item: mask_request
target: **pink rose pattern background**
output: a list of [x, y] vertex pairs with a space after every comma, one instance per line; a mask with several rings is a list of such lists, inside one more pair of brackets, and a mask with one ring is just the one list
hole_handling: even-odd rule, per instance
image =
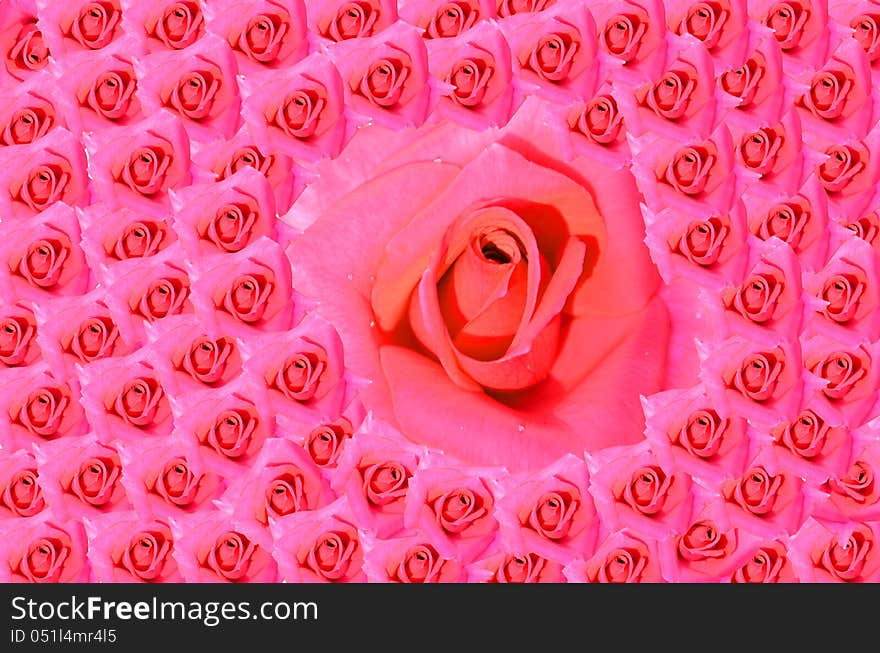
[[0, 0], [0, 582], [859, 582], [880, 580], [880, 275], [880, 96], [880, 3], [870, 0], [161, 0]]

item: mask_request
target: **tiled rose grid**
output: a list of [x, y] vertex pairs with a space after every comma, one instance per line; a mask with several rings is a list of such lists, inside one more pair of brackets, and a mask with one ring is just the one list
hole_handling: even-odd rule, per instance
[[878, 104], [876, 91], [880, 3], [848, 0], [596, 0], [205, 0], [0, 0], [0, 526], [0, 581], [589, 581], [874, 581], [880, 576], [878, 351]]

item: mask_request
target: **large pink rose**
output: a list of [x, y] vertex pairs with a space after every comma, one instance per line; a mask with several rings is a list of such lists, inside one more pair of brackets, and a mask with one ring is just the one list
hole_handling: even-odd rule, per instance
[[[373, 166], [321, 175], [285, 219], [314, 223], [289, 249], [298, 291], [321, 300], [318, 310], [338, 328], [346, 348], [347, 363], [354, 373], [374, 381], [363, 393], [379, 417], [397, 422], [409, 438], [436, 447], [470, 462], [528, 468], [547, 464], [566, 452], [637, 441], [644, 430], [637, 396], [655, 391], [662, 377], [668, 333], [666, 308], [653, 296], [659, 280], [646, 252], [636, 189], [631, 175], [578, 157], [569, 166], [521, 146], [521, 130], [539, 129], [526, 118], [502, 132], [502, 144], [451, 125], [394, 133], [379, 127], [362, 128], [348, 147]], [[545, 151], [553, 151], [556, 132], [527, 135], [547, 142]]]

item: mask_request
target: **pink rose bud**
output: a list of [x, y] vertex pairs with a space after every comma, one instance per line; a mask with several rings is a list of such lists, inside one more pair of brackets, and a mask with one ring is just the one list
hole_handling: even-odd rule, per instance
[[[591, 472], [591, 488], [599, 515], [609, 528], [631, 527], [643, 533], [652, 533], [659, 536], [677, 528], [684, 528], [684, 523], [690, 516], [692, 500], [692, 482], [689, 474], [659, 465], [658, 459], [641, 444], [633, 447], [616, 447], [588, 457], [587, 462]], [[618, 461], [610, 466], [602, 463], [606, 461]]]
[[821, 271], [806, 278], [808, 292], [816, 296], [818, 300], [812, 322], [814, 328], [832, 335], [842, 331], [861, 334], [872, 339], [877, 335], [879, 326], [874, 316], [877, 303], [877, 271], [872, 248], [860, 239], [854, 238], [844, 241]]
[[745, 420], [731, 411], [725, 404], [715, 406], [700, 385], [688, 390], [670, 390], [647, 397], [642, 402], [646, 418], [646, 436], [657, 453], [659, 460], [668, 460], [700, 479], [720, 479], [725, 470], [735, 474], [743, 470], [748, 449]]
[[870, 67], [863, 57], [859, 44], [844, 42], [835, 54], [822, 69], [815, 72], [809, 82], [809, 89], [800, 99], [799, 104], [807, 110], [812, 117], [825, 121], [842, 122], [849, 128], [849, 133], [863, 138], [871, 128], [870, 118], [866, 115], [871, 79]]
[[25, 217], [44, 211], [59, 201], [74, 206], [85, 201], [85, 160], [81, 145], [70, 133], [62, 129], [57, 129], [38, 141], [27, 145], [0, 149], [0, 160], [9, 163], [14, 156], [15, 166], [8, 165], [2, 179], [6, 197], [0, 198], [8, 212]]
[[715, 102], [716, 89], [714, 82], [712, 58], [704, 49], [689, 40], [682, 39], [674, 42], [670, 48], [669, 59], [664, 69], [648, 82], [641, 82], [631, 91], [620, 93], [621, 109], [631, 132], [635, 135], [651, 132], [684, 140], [709, 137], [723, 116], [721, 112], [722, 106]]
[[741, 477], [724, 481], [719, 487], [732, 522], [749, 531], [771, 537], [784, 533], [793, 534], [801, 524], [807, 508], [804, 497], [802, 479], [783, 468], [778, 467], [770, 462], [762, 463], [760, 454]]
[[800, 401], [803, 388], [803, 377], [800, 348], [783, 339], [756, 336], [752, 339], [735, 336], [715, 344], [699, 343], [698, 348], [702, 368], [701, 378], [706, 385], [709, 396], [716, 401], [730, 402], [731, 408], [747, 417], [765, 423], [776, 423], [783, 416], [793, 412]]
[[[852, 438], [846, 427], [836, 423], [840, 420], [833, 411], [816, 406], [816, 408], [803, 408], [793, 420], [779, 423], [771, 428], [768, 434], [772, 439], [775, 453], [785, 468], [798, 473], [809, 481], [820, 483], [824, 482], [830, 474], [843, 474], [849, 458], [852, 444]], [[830, 415], [827, 419], [822, 415]]]
[[99, 359], [129, 353], [132, 346], [132, 335], [127, 332], [121, 332], [106, 302], [106, 296], [101, 288], [83, 295], [46, 302], [38, 307], [36, 315], [46, 346], [46, 358], [59, 368], [66, 367], [73, 373], [77, 364], [83, 365]]
[[[641, 80], [645, 74], [651, 76], [658, 73], [665, 62], [666, 48], [666, 18], [664, 4], [657, 0], [627, 0], [623, 2], [605, 0], [590, 4], [590, 10], [596, 21], [599, 47], [612, 58], [624, 64], [623, 68], [614, 71], [614, 76], [631, 83], [637, 79]], [[631, 70], [642, 74], [631, 74], [634, 79], [630, 80]]]
[[796, 256], [790, 248], [776, 240], [768, 240], [755, 244], [750, 253], [749, 267], [738, 284], [725, 287], [720, 294], [720, 302], [710, 302], [722, 308], [718, 317], [723, 326], [718, 325], [725, 335], [752, 333], [758, 338], [771, 332], [790, 338], [796, 337], [802, 325], [802, 303], [801, 273]]
[[748, 18], [746, 2], [722, 0], [718, 2], [703, 2], [681, 3], [669, 14], [669, 27], [679, 34], [688, 34], [700, 41], [716, 56], [731, 55], [726, 51], [745, 29]]
[[171, 417], [168, 395], [155, 366], [147, 361], [148, 351], [139, 350], [125, 357], [116, 357], [99, 360], [79, 369], [78, 373], [84, 388], [83, 402], [91, 425], [102, 442], [113, 442], [117, 439], [130, 440], [147, 436], [167, 434], [171, 428]]
[[721, 99], [726, 103], [730, 100], [736, 110], [731, 116], [736, 121], [739, 117], [764, 120], [768, 122], [778, 121], [790, 102], [784, 91], [783, 81], [783, 55], [772, 33], [765, 32], [752, 26], [753, 42], [744, 53], [716, 71], [717, 85], [724, 94]]
[[241, 369], [241, 345], [235, 338], [201, 324], [191, 314], [169, 318], [148, 329], [148, 334], [151, 340], [152, 359], [160, 370], [166, 387], [172, 395], [225, 386], [240, 375]]
[[273, 146], [269, 149], [262, 149], [246, 128], [242, 128], [233, 138], [227, 141], [217, 141], [195, 149], [194, 159], [199, 167], [218, 180], [225, 180], [243, 168], [250, 167], [261, 173], [269, 182], [275, 195], [276, 211], [282, 215], [288, 211], [294, 199], [302, 189], [304, 182], [300, 169], [295, 167], [290, 158]]
[[92, 267], [99, 269], [111, 266], [120, 261], [151, 257], [157, 254], [176, 241], [177, 236], [166, 220], [125, 208], [114, 210], [103, 204], [94, 204], [78, 211], [77, 215], [83, 228], [83, 247]]
[[76, 57], [65, 57], [60, 61], [57, 82], [70, 100], [67, 110], [71, 124], [84, 131], [100, 131], [116, 125], [125, 125], [143, 118], [140, 101], [136, 94], [139, 81], [134, 69], [134, 56], [142, 51], [140, 43], [125, 35], [99, 51]]
[[791, 66], [819, 66], [827, 55], [830, 39], [828, 3], [822, 0], [765, 0], [749, 6], [752, 18], [771, 29], [774, 37], [786, 59], [792, 62]]
[[222, 182], [193, 186], [172, 196], [172, 204], [177, 208], [174, 219], [189, 250], [200, 253], [237, 252], [259, 238], [273, 233], [272, 220], [275, 214], [274, 198], [267, 180], [256, 171], [248, 167]]
[[828, 401], [847, 418], [847, 424], [856, 425], [863, 422], [872, 403], [877, 385], [876, 348], [873, 344], [861, 342], [859, 338], [851, 336], [832, 339], [826, 336], [817, 335], [803, 342], [804, 366], [818, 382], [820, 388], [818, 393]]
[[772, 197], [746, 192], [743, 198], [747, 206], [749, 231], [760, 239], [765, 240], [775, 237], [787, 243], [799, 256], [802, 266], [813, 261], [817, 269], [825, 263], [825, 249], [827, 245], [826, 231], [828, 206], [825, 194], [817, 180], [812, 176], [798, 192], [793, 194], [779, 193]]
[[880, 509], [880, 491], [875, 484], [875, 477], [878, 467], [878, 448], [876, 443], [869, 443], [855, 450], [850, 458], [850, 463], [847, 469], [833, 475], [819, 487], [824, 494], [824, 504], [816, 509], [813, 514], [818, 517], [826, 517], [832, 519], [874, 520]]
[[251, 465], [273, 429], [272, 414], [264, 400], [246, 378], [239, 378], [228, 388], [221, 392], [204, 390], [185, 398], [181, 393], [174, 404], [176, 432], [190, 441], [198, 443], [200, 452], [209, 468], [232, 478]]
[[733, 174], [734, 166], [733, 147], [730, 132], [725, 125], [721, 125], [708, 139], [673, 140], [665, 137], [645, 137], [636, 144], [630, 144], [633, 151], [633, 171], [650, 208], [657, 210], [661, 207], [674, 207], [689, 213], [708, 211], [723, 215], [730, 212], [736, 199], [737, 176]]
[[246, 370], [254, 376], [267, 391], [269, 401], [276, 412], [303, 420], [341, 413], [346, 397], [347, 376], [344, 368], [342, 344], [336, 331], [320, 318], [311, 314], [295, 328], [282, 334], [274, 333], [249, 340], [245, 346]]
[[725, 518], [719, 502], [707, 497], [703, 506], [685, 528], [667, 537], [659, 544], [663, 577], [669, 582], [720, 582], [728, 580], [740, 564], [740, 548], [749, 549], [760, 541], [745, 531], [732, 526]]
[[795, 111], [788, 111], [779, 123], [759, 126], [751, 124], [741, 131], [735, 130], [733, 135], [736, 143], [736, 158], [748, 174], [759, 179], [764, 183], [768, 182], [774, 184], [774, 190], [794, 192], [803, 184], [803, 157], [801, 153], [801, 124]]
[[539, 474], [518, 479], [512, 478], [506, 480], [503, 494], [498, 504], [498, 518], [502, 534], [515, 551], [530, 551], [544, 558], [550, 558], [565, 563], [593, 547], [597, 536], [595, 507], [588, 492], [588, 475], [586, 467], [582, 460], [569, 455]]

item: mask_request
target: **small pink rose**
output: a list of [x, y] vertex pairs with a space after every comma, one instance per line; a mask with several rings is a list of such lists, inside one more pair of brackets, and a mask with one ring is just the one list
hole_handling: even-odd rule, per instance
[[877, 534], [871, 524], [859, 522], [836, 523], [830, 522], [818, 522], [811, 517], [791, 540], [790, 553], [798, 576], [802, 582], [869, 582], [876, 581], [880, 560], [877, 548]]
[[389, 0], [319, 0], [309, 4], [308, 13], [309, 27], [323, 37], [336, 42], [357, 38], [369, 37], [383, 30], [397, 20], [397, 3]]
[[734, 572], [731, 578], [731, 583], [783, 583], [796, 582], [797, 578], [787, 552], [785, 545], [778, 541], [772, 541], [756, 549], [750, 559]]
[[493, 554], [471, 565], [469, 576], [469, 582], [480, 582], [514, 584], [539, 583], [561, 583], [566, 581], [563, 571], [563, 565], [558, 561], [545, 558], [535, 552], [519, 553], [501, 551]]
[[122, 13], [119, 0], [79, 0], [61, 5], [41, 0], [37, 3], [40, 8], [40, 19], [49, 27], [53, 48], [59, 53], [73, 49], [98, 50], [110, 44], [120, 32]]
[[277, 565], [270, 555], [272, 544], [270, 537], [263, 530], [244, 523], [239, 523], [223, 512], [207, 511], [170, 519], [175, 544], [173, 556], [186, 582], [273, 582], [278, 580]]
[[611, 529], [631, 527], [641, 533], [650, 533], [658, 537], [673, 530], [685, 528], [691, 513], [693, 499], [692, 480], [690, 475], [673, 467], [661, 465], [659, 459], [647, 448], [646, 443], [629, 447], [614, 447], [588, 456], [587, 462], [591, 475], [590, 490], [595, 499], [597, 510], [603, 522]]
[[307, 28], [305, 3], [300, 0], [259, 0], [255, 1], [225, 0], [221, 2], [214, 2], [205, 7], [208, 30], [224, 37], [234, 51], [242, 71], [253, 71], [267, 68], [276, 68], [283, 64], [290, 64], [302, 58], [308, 52]]
[[117, 39], [106, 47], [85, 55], [62, 57], [57, 63], [55, 84], [59, 87], [66, 102], [65, 111], [72, 130], [83, 131], [102, 131], [115, 125], [127, 125], [143, 118], [142, 107], [137, 94], [139, 82], [134, 65], [137, 56], [143, 52], [142, 44], [136, 39], [126, 35]]
[[237, 480], [224, 494], [220, 501], [220, 505], [228, 505], [234, 513], [244, 519], [253, 519], [264, 526], [287, 515], [319, 508], [330, 502], [332, 497], [328, 484], [322, 477], [318, 469], [305, 452], [294, 444], [281, 438], [269, 438], [265, 443], [250, 469]]
[[438, 461], [417, 470], [410, 481], [405, 500], [404, 523], [409, 528], [420, 528], [429, 535], [445, 555], [456, 555], [463, 561], [472, 561], [485, 550], [498, 528], [498, 522], [494, 515], [495, 500], [494, 487], [501, 472], [494, 470], [470, 470], [466, 473], [443, 465]]
[[[0, 158], [8, 167], [3, 176], [3, 183], [14, 212], [26, 215], [42, 212], [57, 202], [63, 202], [72, 206], [80, 204], [85, 198], [85, 160], [82, 147], [69, 131], [56, 129], [34, 143], [0, 150]], [[11, 166], [9, 157], [14, 157], [15, 165]]]
[[118, 451], [113, 447], [99, 443], [94, 433], [80, 438], [61, 438], [53, 442], [41, 444], [35, 452], [43, 481], [43, 491], [55, 515], [92, 515], [126, 508], [130, 505], [126, 496], [125, 489], [121, 483], [122, 465]]
[[574, 561], [565, 567], [565, 574], [569, 582], [610, 583], [635, 583], [662, 582], [659, 565], [659, 557], [654, 539], [641, 539], [638, 535], [623, 531], [618, 531], [609, 535], [590, 559]]
[[458, 37], [428, 42], [430, 72], [434, 77], [450, 86], [436, 111], [464, 124], [483, 127], [489, 124], [503, 125], [507, 122], [513, 109], [514, 94], [510, 48], [501, 31], [491, 23], [479, 23], [465, 34]]
[[88, 168], [94, 181], [96, 196], [112, 207], [128, 206], [155, 215], [164, 211], [168, 203], [167, 190], [190, 183], [189, 154], [189, 142], [182, 122], [167, 111], [159, 111], [146, 119], [117, 130], [109, 130], [93, 134], [85, 139], [90, 156]]
[[97, 360], [77, 370], [84, 389], [83, 404], [89, 417], [89, 421], [102, 442], [113, 443], [116, 439], [129, 440], [169, 433], [172, 423], [168, 396], [155, 366], [145, 360], [147, 352], [141, 350], [124, 357], [114, 357]]
[[3, 463], [0, 474], [0, 511], [6, 517], [31, 517], [38, 514], [46, 508], [46, 503], [40, 483], [40, 476], [34, 456], [26, 451], [22, 451], [10, 452], [0, 455], [0, 459]]
[[20, 520], [14, 520], [0, 531], [4, 543], [0, 547], [0, 557], [4, 561], [0, 573], [5, 582], [50, 583], [71, 582], [86, 582], [89, 578], [89, 568], [86, 557], [87, 542], [80, 520], [63, 521], [43, 519], [37, 519], [21, 525]]
[[425, 453], [424, 449], [412, 445], [390, 426], [368, 418], [346, 444], [340, 456], [331, 481], [335, 492], [347, 495], [352, 511], [359, 521], [376, 532], [379, 537], [390, 537], [402, 531], [404, 526], [403, 517], [406, 499], [412, 477]]
[[5, 66], [10, 75], [17, 80], [22, 80], [35, 71], [45, 68], [48, 64], [50, 52], [42, 31], [37, 24], [37, 16], [22, 14], [20, 18], [20, 28], [13, 30], [8, 41], [4, 42], [5, 60]]
[[592, 499], [587, 490], [589, 477], [586, 466], [582, 460], [573, 456], [566, 456], [556, 463], [536, 474], [505, 480], [501, 498], [498, 503], [497, 516], [503, 536], [514, 551], [530, 551], [543, 558], [550, 558], [566, 563], [578, 555], [591, 550], [595, 544], [598, 524]]
[[364, 582], [366, 578], [363, 568], [364, 560], [364, 545], [361, 536], [352, 518], [343, 498], [321, 509], [293, 514], [280, 519], [271, 525], [281, 577], [288, 582]]
[[344, 112], [344, 91], [342, 78], [337, 70], [323, 54], [315, 54], [271, 77], [243, 83], [244, 107], [244, 118], [263, 150], [269, 151], [277, 148], [292, 156], [314, 158], [337, 155], [351, 134]]
[[162, 107], [178, 115], [193, 140], [210, 140], [219, 135], [224, 138], [230, 138], [239, 127], [240, 98], [235, 80], [237, 70], [234, 56], [229, 46], [216, 36], [208, 35], [184, 50], [157, 52], [139, 60], [136, 67], [139, 83], [139, 95], [146, 111], [156, 112]]
[[124, 19], [139, 27], [154, 47], [164, 47], [176, 50], [184, 48], [196, 42], [205, 32], [205, 21], [201, 3], [197, 0], [163, 0], [145, 5], [134, 0], [123, 0]]
[[342, 42], [329, 53], [349, 90], [349, 106], [355, 112], [394, 129], [409, 125], [421, 125], [437, 100], [434, 82], [430, 82], [427, 48], [417, 29], [399, 21], [376, 36]]
[[407, 2], [401, 8], [401, 18], [406, 21], [424, 30], [424, 37], [428, 39], [449, 38], [461, 35], [474, 27], [481, 20], [494, 17], [496, 9], [493, 2], [486, 0], [423, 0], [414, 2]]
[[459, 560], [441, 554], [434, 545], [425, 539], [416, 535], [404, 538], [376, 541], [367, 553], [364, 565], [368, 579], [372, 582], [385, 582], [415, 584], [462, 582], [465, 569]]
[[0, 363], [7, 367], [13, 367], [30, 364], [41, 354], [36, 339], [37, 324], [32, 310], [22, 305], [14, 304], [4, 307], [0, 321]]
[[141, 519], [135, 512], [119, 512], [88, 519], [85, 524], [89, 542], [89, 558], [94, 576], [100, 582], [178, 582], [182, 580], [173, 557], [174, 540], [169, 524], [162, 520]]
[[153, 515], [159, 517], [191, 513], [202, 509], [221, 493], [225, 486], [220, 476], [206, 469], [195, 443], [172, 436], [170, 437], [120, 443], [119, 449], [123, 470], [122, 483], [131, 502], [140, 515]]

